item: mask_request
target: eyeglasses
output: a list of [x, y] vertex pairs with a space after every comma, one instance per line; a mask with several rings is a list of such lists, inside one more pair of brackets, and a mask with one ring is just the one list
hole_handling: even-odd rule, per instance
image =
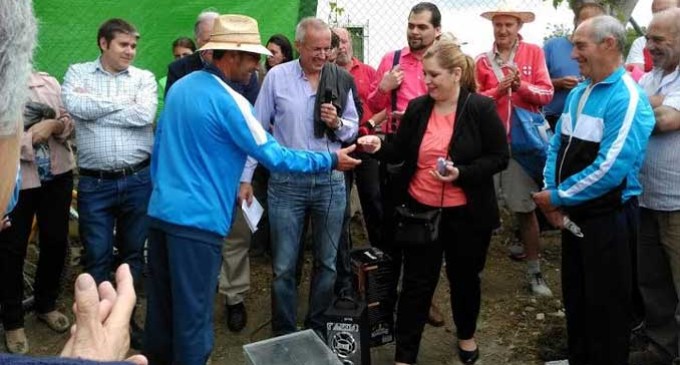
[[333, 50], [334, 49], [329, 47], [327, 48], [322, 48], [318, 47], [314, 48], [308, 47], [304, 47], [306, 48], [313, 53], [314, 56], [320, 56], [323, 54], [327, 55], [331, 53]]

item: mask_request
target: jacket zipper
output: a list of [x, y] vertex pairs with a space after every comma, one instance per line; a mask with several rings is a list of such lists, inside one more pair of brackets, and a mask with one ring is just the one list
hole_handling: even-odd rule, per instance
[[581, 114], [587, 100], [591, 92], [595, 85], [589, 85], [586, 89], [580, 99], [579, 104], [577, 108], [576, 118], [572, 121], [571, 126], [571, 131], [568, 142], [561, 159], [560, 166], [558, 172], [558, 180], [557, 184], [562, 183], [562, 171], [565, 160], [570, 146], [572, 141], [575, 130], [578, 127], [575, 125], [579, 118]]

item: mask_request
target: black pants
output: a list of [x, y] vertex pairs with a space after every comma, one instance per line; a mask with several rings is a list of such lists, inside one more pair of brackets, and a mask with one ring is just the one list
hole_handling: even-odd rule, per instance
[[364, 153], [360, 153], [356, 156], [363, 161], [353, 170], [360, 202], [368, 236], [369, 243], [373, 246], [379, 247], [381, 242], [382, 233], [383, 209], [381, 198], [380, 175], [380, 162], [370, 155]]
[[40, 313], [46, 313], [55, 309], [68, 245], [68, 213], [71, 202], [71, 194], [73, 187], [73, 174], [70, 172], [56, 176], [52, 181], [43, 182], [40, 188], [21, 190], [17, 206], [9, 215], [12, 223], [11, 227], [0, 232], [0, 277], [2, 281], [0, 288], [0, 304], [3, 309], [3, 325], [6, 331], [24, 327], [24, 313], [22, 305], [24, 287], [23, 276], [23, 268], [34, 215], [36, 214], [39, 232], [39, 247], [40, 251], [35, 279], [34, 290], [36, 310]]
[[396, 345], [395, 362], [416, 363], [423, 330], [426, 323], [430, 306], [439, 278], [443, 255], [446, 261], [446, 272], [449, 283], [451, 305], [458, 339], [469, 339], [474, 337], [481, 300], [480, 274], [484, 267], [491, 236], [491, 229], [475, 229], [466, 207], [444, 208], [440, 226], [440, 238], [438, 243], [423, 247], [412, 247], [404, 248], [403, 262], [404, 266], [402, 289], [399, 298], [396, 331]]
[[582, 219], [572, 216], [572, 220], [583, 230], [584, 238], [578, 238], [564, 230], [562, 234], [562, 287], [567, 320], [569, 359], [570, 365], [627, 365], [630, 335], [630, 319], [632, 307], [632, 270], [631, 247], [637, 235], [637, 201], [632, 199], [621, 209], [594, 217]]
[[338, 250], [336, 260], [336, 269], [337, 275], [334, 289], [335, 295], [349, 294], [353, 293], [353, 277], [351, 265], [350, 253], [352, 246], [352, 242], [350, 229], [351, 211], [351, 190], [353, 178], [353, 174], [350, 170], [344, 173], [345, 178], [346, 200], [345, 213], [343, 219], [342, 229], [338, 244]]

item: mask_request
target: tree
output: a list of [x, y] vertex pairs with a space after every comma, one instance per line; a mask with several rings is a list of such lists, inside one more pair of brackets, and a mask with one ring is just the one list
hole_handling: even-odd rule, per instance
[[[609, 13], [625, 23], [627, 23], [638, 1], [639, 0], [605, 0], [601, 1], [587, 0], [567, 0], [571, 9], [576, 9], [585, 3], [590, 2], [598, 2], [602, 4], [607, 8]], [[552, 0], [555, 7], [561, 4], [565, 0]]]

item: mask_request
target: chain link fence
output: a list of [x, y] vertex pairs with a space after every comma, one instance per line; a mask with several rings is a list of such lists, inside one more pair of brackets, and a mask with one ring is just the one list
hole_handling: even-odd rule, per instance
[[[353, 35], [355, 56], [376, 68], [383, 54], [406, 45], [406, 35], [407, 21], [410, 10], [417, 2], [398, 0], [318, 0], [316, 17], [326, 20], [329, 24], [348, 28]], [[506, 0], [436, 0], [432, 2], [437, 5], [442, 15], [442, 31], [451, 32], [464, 43], [463, 50], [473, 57], [489, 50], [493, 42], [493, 36], [491, 23], [479, 15], [483, 12], [498, 9], [501, 3], [508, 4]], [[536, 21], [524, 25], [520, 32], [526, 41], [538, 44], [557, 27], [561, 29], [573, 29], [573, 14], [565, 2], [556, 9], [552, 6], [552, 1], [530, 0], [518, 0], [511, 3], [513, 8], [528, 11], [533, 11], [536, 15]]]

